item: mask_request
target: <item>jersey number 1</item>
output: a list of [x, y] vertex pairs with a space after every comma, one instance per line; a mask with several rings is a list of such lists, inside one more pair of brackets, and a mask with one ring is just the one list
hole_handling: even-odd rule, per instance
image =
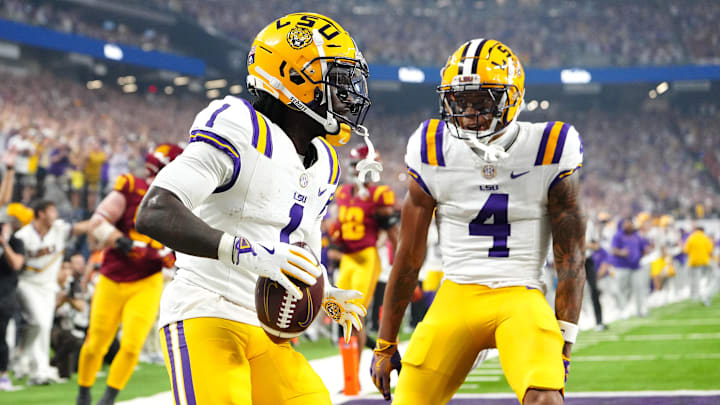
[[[508, 219], [508, 194], [500, 194], [492, 193], [478, 214], [469, 225], [469, 235], [474, 236], [493, 236], [493, 245], [489, 250], [489, 257], [509, 257], [509, 249], [507, 246], [507, 240], [511, 233], [511, 228]], [[490, 224], [485, 223], [492, 217], [494, 218], [494, 223]]]

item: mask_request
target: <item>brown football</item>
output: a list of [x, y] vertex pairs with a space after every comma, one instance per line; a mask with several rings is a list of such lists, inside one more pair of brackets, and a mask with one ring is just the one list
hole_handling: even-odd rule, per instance
[[[311, 286], [294, 279], [290, 278], [303, 292], [302, 300], [296, 300], [277, 282], [266, 277], [259, 277], [256, 283], [255, 292], [255, 302], [257, 315], [262, 327], [270, 339], [276, 343], [284, 343], [302, 334], [312, 323], [320, 311], [324, 289], [324, 277], [321, 275], [315, 284]], [[299, 246], [310, 252], [315, 263], [319, 265], [319, 261], [317, 257], [307, 244], [303, 242], [296, 242], [292, 244]]]

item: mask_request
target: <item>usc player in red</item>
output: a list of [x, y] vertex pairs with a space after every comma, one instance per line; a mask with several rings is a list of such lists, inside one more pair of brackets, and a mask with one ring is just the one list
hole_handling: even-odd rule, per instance
[[124, 325], [119, 350], [110, 366], [106, 390], [97, 405], [112, 405], [119, 391], [123, 389], [131, 376], [146, 338], [157, 316], [163, 287], [162, 268], [174, 266], [174, 254], [157, 242], [135, 230], [135, 219], [138, 207], [150, 184], [159, 171], [182, 152], [182, 148], [173, 144], [162, 144], [146, 156], [147, 179], [142, 179], [129, 173], [117, 177], [113, 189], [98, 206], [91, 219], [92, 230], [90, 234], [107, 248], [100, 271], [100, 277], [92, 300], [89, 327], [80, 354], [78, 369], [78, 382], [79, 388], [76, 405], [89, 405], [91, 401], [90, 391], [105, 355], [117, 332], [119, 325]]
[[[342, 185], [336, 190], [335, 201], [338, 207], [338, 222], [334, 228], [340, 227], [332, 237], [343, 253], [339, 266], [339, 274], [336, 280], [338, 288], [356, 290], [364, 293], [361, 303], [366, 309], [372, 297], [381, 271], [381, 263], [376, 245], [380, 232], [386, 232], [391, 243], [393, 253], [397, 242], [399, 217], [395, 209], [395, 196], [393, 190], [387, 185], [368, 183], [358, 170], [357, 164], [368, 157], [370, 151], [366, 145], [354, 147], [350, 153], [353, 181]], [[349, 347], [342, 339], [340, 346], [345, 364], [345, 394], [354, 394], [359, 388], [356, 370], [351, 369], [359, 367], [359, 355], [362, 347], [374, 348], [375, 342], [368, 338], [364, 329], [360, 332], [354, 330]], [[354, 351], [353, 355], [358, 362], [349, 368], [346, 360], [348, 350]]]

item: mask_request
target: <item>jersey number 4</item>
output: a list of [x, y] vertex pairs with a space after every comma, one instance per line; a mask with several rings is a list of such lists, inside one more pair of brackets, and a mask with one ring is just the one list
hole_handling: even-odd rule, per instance
[[[493, 236], [493, 245], [489, 250], [489, 257], [509, 257], [509, 249], [507, 246], [507, 240], [511, 233], [511, 228], [508, 219], [508, 194], [500, 194], [492, 193], [478, 214], [469, 225], [469, 235], [474, 236]], [[486, 223], [492, 216], [495, 222], [491, 224]]]

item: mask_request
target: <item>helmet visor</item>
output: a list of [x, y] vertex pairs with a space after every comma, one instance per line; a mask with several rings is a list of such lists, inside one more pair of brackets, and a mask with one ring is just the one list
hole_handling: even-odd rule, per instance
[[319, 83], [325, 84], [328, 110], [337, 118], [354, 128], [362, 124], [364, 120], [370, 105], [367, 82], [368, 72], [366, 65], [361, 60], [331, 57], [317, 58], [322, 59], [327, 63], [327, 73]]

